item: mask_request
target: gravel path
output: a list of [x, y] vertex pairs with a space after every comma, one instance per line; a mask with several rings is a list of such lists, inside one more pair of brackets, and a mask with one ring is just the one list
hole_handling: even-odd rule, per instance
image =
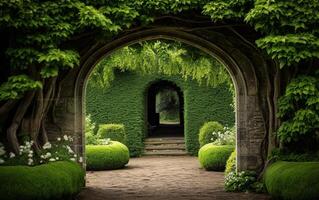
[[264, 195], [248, 193], [226, 193], [223, 188], [224, 176], [223, 172], [208, 172], [200, 168], [198, 161], [196, 157], [182, 156], [176, 157], [143, 157], [130, 159], [128, 166], [124, 169], [108, 171], [91, 172], [87, 172], [87, 186], [77, 197], [78, 200], [100, 200], [105, 199], [116, 200], [120, 199], [131, 200], [139, 199], [144, 200], [187, 200], [185, 199], [198, 200], [214, 199], [223, 200], [265, 200], [270, 198]]

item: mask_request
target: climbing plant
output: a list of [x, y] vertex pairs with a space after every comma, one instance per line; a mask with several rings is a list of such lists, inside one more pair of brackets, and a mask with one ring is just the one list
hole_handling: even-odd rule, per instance
[[108, 57], [102, 60], [96, 67], [92, 73], [91, 78], [91, 82], [101, 86], [108, 87], [114, 78], [113, 69], [118, 69], [122, 71], [128, 71], [126, 70], [135, 71], [141, 75], [152, 74], [160, 74], [173, 76], [178, 75], [185, 79], [185, 80], [190, 79], [196, 80], [199, 84], [203, 84], [209, 86], [217, 86], [225, 83], [229, 85], [232, 92], [234, 92], [232, 81], [226, 69], [218, 60], [214, 59], [209, 55], [197, 49], [181, 43], [174, 41], [156, 40], [158, 41], [145, 42], [141, 42], [138, 44], [125, 47], [118, 50]]
[[[297, 69], [306, 68], [311, 65], [312, 61], [319, 58], [319, 16], [318, 12], [319, 4], [318, 0], [301, 0], [295, 1], [275, 0], [243, 0], [239, 1], [227, 0], [205, 1], [199, 0], [138, 0], [134, 1], [126, 0], [115, 1], [69, 0], [40, 1], [36, 0], [17, 0], [13, 1], [0, 1], [0, 28], [1, 36], [0, 41], [1, 45], [0, 52], [1, 61], [0, 78], [0, 115], [6, 125], [2, 128], [8, 139], [8, 143], [15, 152], [19, 152], [19, 142], [17, 136], [18, 131], [29, 134], [35, 143], [34, 148], [38, 149], [48, 140], [44, 123], [48, 113], [54, 110], [56, 100], [59, 98], [59, 86], [65, 72], [79, 65], [79, 53], [67, 43], [80, 36], [94, 32], [96, 40], [103, 39], [108, 39], [120, 32], [135, 26], [146, 25], [161, 15], [178, 15], [184, 13], [201, 13], [211, 17], [213, 21], [224, 23], [232, 22], [241, 23], [247, 23], [261, 33], [260, 38], [256, 41], [257, 45], [269, 55], [280, 63], [282, 67], [287, 66], [293, 66]], [[302, 61], [303, 65], [299, 65]]]

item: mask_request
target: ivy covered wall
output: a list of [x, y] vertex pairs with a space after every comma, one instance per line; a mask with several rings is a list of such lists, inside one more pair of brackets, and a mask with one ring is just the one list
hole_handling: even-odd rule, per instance
[[143, 141], [146, 135], [146, 92], [149, 86], [157, 80], [165, 80], [172, 81], [182, 89], [184, 96], [185, 141], [187, 151], [192, 155], [196, 155], [199, 148], [198, 139], [198, 132], [203, 123], [207, 121], [213, 120], [221, 122], [224, 126], [233, 126], [235, 119], [234, 109], [232, 106], [232, 95], [226, 86], [220, 86], [215, 88], [204, 86], [200, 86], [196, 81], [188, 80], [186, 81], [180, 77], [176, 76], [158, 75], [140, 75], [134, 72], [123, 72], [115, 71], [115, 78], [110, 87], [106, 88], [102, 88], [89, 83], [86, 90], [86, 114], [90, 114], [92, 119], [96, 124], [109, 123], [124, 123], [128, 137], [128, 146], [130, 150], [131, 156], [139, 156], [143, 151]]

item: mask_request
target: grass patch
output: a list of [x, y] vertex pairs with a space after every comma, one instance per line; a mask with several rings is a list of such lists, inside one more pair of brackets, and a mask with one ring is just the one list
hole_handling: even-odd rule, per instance
[[312, 200], [319, 199], [319, 162], [292, 162], [280, 161], [271, 165], [267, 170], [264, 176], [264, 180], [267, 190], [272, 197], [288, 200]]
[[31, 167], [29, 166], [0, 166], [0, 195], [1, 199], [5, 200], [20, 199], [18, 200], [57, 199], [68, 199], [77, 194], [84, 186], [85, 181], [84, 179], [85, 173], [82, 167], [77, 163], [65, 161], [60, 161]]

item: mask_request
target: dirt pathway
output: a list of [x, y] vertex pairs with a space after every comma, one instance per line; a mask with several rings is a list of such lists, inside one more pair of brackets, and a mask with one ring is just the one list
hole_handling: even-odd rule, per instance
[[79, 200], [99, 200], [106, 199], [115, 200], [119, 199], [132, 200], [138, 199], [147, 200], [187, 200], [185, 199], [198, 200], [214, 199], [223, 200], [259, 200], [270, 199], [264, 195], [245, 193], [226, 193], [223, 188], [224, 176], [222, 172], [207, 172], [200, 168], [197, 158], [185, 156], [179, 156], [177, 157], [144, 157], [131, 159], [128, 165], [125, 169], [109, 171], [91, 172], [87, 172], [87, 187], [81, 192], [77, 198]]

